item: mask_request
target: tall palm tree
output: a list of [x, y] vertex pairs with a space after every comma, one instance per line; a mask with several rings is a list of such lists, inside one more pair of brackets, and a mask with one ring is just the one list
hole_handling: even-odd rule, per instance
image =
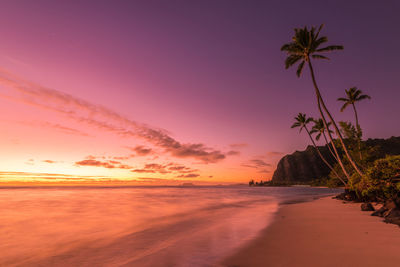
[[347, 186], [346, 182], [344, 181], [323, 156], [320, 151], [318, 147], [315, 143], [309, 130], [308, 129], [307, 124], [313, 121], [314, 119], [310, 117], [311, 118], [307, 118], [306, 114], [300, 113], [293, 119], [295, 119], [295, 123], [291, 126], [291, 128], [295, 128], [300, 127], [299, 132], [301, 132], [304, 128], [310, 138], [312, 143], [318, 154], [323, 161], [344, 185]]
[[362, 94], [362, 91], [357, 89], [357, 87], [353, 87], [348, 90], [345, 90], [346, 96], [345, 98], [339, 98], [336, 100], [340, 101], [343, 101], [344, 103], [340, 110], [342, 113], [346, 108], [347, 106], [352, 105], [354, 112], [355, 116], [357, 133], [359, 153], [360, 160], [362, 160], [361, 145], [361, 128], [358, 121], [358, 117], [357, 110], [356, 111], [355, 103], [365, 99], [371, 99], [370, 95]]
[[[286, 69], [299, 62], [296, 73], [299, 78], [306, 63], [308, 65], [315, 90], [319, 112], [326, 128], [327, 128], [327, 122], [324, 114], [322, 108], [331, 121], [337, 136], [349, 161], [358, 174], [364, 175], [355, 163], [349, 153], [339, 129], [335, 121], [326, 106], [316, 81], [314, 71], [312, 66], [311, 59], [330, 59], [320, 53], [322, 53], [337, 50], [342, 50], [344, 46], [336, 45], [332, 45], [321, 48], [319, 47], [328, 41], [327, 37], [319, 37], [319, 34], [323, 26], [322, 24], [317, 31], [314, 26], [309, 31], [307, 27], [294, 29], [295, 33], [290, 43], [285, 44], [281, 47], [281, 51], [285, 51], [288, 55], [285, 61], [285, 65]], [[345, 168], [334, 144], [333, 146], [335, 154], [342, 169], [348, 179], [349, 175]], [[328, 132], [329, 138], [333, 145], [332, 135]]]
[[332, 135], [333, 131], [329, 129], [330, 124], [331, 126], [331, 122], [330, 122], [327, 123], [328, 127], [328, 129], [325, 128], [323, 120], [321, 118], [317, 120], [313, 120], [314, 124], [310, 132], [312, 134], [317, 133], [316, 137], [314, 138], [318, 141], [319, 140], [321, 136], [323, 136], [326, 144], [330, 152], [335, 160], [337, 161], [336, 155], [333, 152], [329, 142], [328, 141], [325, 132], [329, 130]]

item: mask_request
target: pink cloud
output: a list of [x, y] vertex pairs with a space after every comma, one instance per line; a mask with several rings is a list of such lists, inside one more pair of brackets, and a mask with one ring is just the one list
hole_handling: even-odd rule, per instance
[[198, 174], [191, 173], [191, 174], [182, 175], [176, 176], [179, 178], [195, 178], [201, 176]]
[[234, 149], [239, 149], [247, 147], [249, 145], [246, 143], [237, 143], [233, 144], [230, 144], [230, 147]]
[[142, 156], [146, 156], [150, 154], [152, 154], [152, 152], [153, 152], [151, 148], [147, 148], [143, 146], [137, 146], [133, 148], [130, 149], [133, 150], [137, 155]]
[[51, 164], [56, 163], [57, 163], [57, 161], [49, 160], [43, 160], [43, 162]]
[[[207, 147], [202, 143], [192, 144], [188, 143], [184, 144], [174, 139], [164, 130], [153, 128], [126, 118], [111, 110], [100, 105], [96, 105], [68, 94], [52, 89], [46, 88], [19, 78], [5, 71], [0, 70], [0, 84], [12, 90], [9, 95], [1, 94], [2, 97], [34, 106], [40, 108], [56, 112], [82, 123], [88, 124], [104, 131], [106, 131], [126, 137], [140, 138], [158, 147], [162, 148], [164, 152], [178, 158], [191, 158], [196, 159], [203, 163], [215, 163], [225, 159], [226, 155], [220, 151]], [[64, 130], [74, 132], [73, 130], [64, 128]]]
[[240, 155], [240, 152], [238, 151], [228, 151], [226, 154], [230, 156]]
[[110, 162], [102, 162], [97, 160], [87, 159], [88, 160], [84, 160], [76, 162], [75, 161], [75, 165], [82, 166], [90, 166], [99, 167], [110, 168], [115, 168], [115, 166], [114, 165], [109, 163]]
[[120, 169], [132, 169], [132, 166], [131, 166], [124, 164], [120, 163], [122, 162], [112, 160], [106, 161], [100, 161], [92, 158], [95, 158], [92, 156], [88, 156], [87, 159], [81, 161], [75, 162], [75, 165], [80, 166], [84, 166], [101, 167], [111, 169], [117, 168]]

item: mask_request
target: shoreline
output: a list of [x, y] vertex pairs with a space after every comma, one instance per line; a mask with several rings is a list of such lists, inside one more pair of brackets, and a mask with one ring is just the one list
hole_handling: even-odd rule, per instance
[[382, 218], [371, 216], [369, 212], [363, 212], [360, 208], [360, 203], [344, 203], [331, 197], [324, 197], [312, 201], [280, 206], [271, 224], [259, 233], [258, 237], [221, 262], [222, 266], [238, 267], [277, 266], [380, 266], [398, 266], [400, 261], [400, 228], [396, 225], [383, 223]]

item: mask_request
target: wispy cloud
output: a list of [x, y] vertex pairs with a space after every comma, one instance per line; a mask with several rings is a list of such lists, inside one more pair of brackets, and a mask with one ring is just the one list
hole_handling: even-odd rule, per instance
[[277, 156], [281, 156], [285, 154], [283, 152], [271, 151], [266, 153], [267, 155], [268, 156], [273, 157]]
[[233, 151], [229, 151], [226, 153], [229, 157], [230, 156], [240, 155], [240, 152], [238, 151], [231, 150]]
[[87, 159], [80, 161], [75, 162], [75, 165], [79, 166], [83, 166], [100, 167], [111, 169], [117, 168], [122, 169], [131, 169], [132, 167], [128, 165], [122, 163], [118, 161], [108, 160], [110, 161], [101, 161], [94, 159], [90, 158], [92, 159]]
[[176, 176], [179, 178], [195, 178], [201, 176], [198, 174], [190, 173], [192, 174], [188, 174]]
[[113, 159], [118, 160], [126, 160], [134, 157], [134, 155], [131, 155], [127, 156], [116, 156], [112, 157]]
[[3, 70], [0, 70], [0, 84], [5, 87], [11, 90], [7, 94], [1, 93], [0, 96], [37, 107], [59, 113], [81, 123], [84, 123], [105, 131], [111, 132], [126, 137], [134, 137], [143, 139], [153, 145], [162, 148], [164, 152], [178, 158], [192, 158], [198, 160], [203, 163], [215, 163], [225, 159], [226, 155], [220, 151], [206, 146], [200, 143], [182, 143], [174, 139], [164, 130], [149, 126], [129, 119], [109, 109], [102, 106], [93, 104], [85, 100], [80, 99], [68, 94], [52, 89], [46, 88], [34, 83], [26, 81], [14, 75]]
[[33, 181], [41, 181], [46, 180], [55, 181], [53, 180], [62, 181], [84, 181], [89, 182], [97, 180], [103, 180], [109, 178], [104, 176], [78, 176], [65, 174], [47, 173], [24, 172], [0, 172], [0, 182], [7, 181], [20, 181], [21, 177], [24, 178], [24, 181], [32, 182]]
[[30, 165], [35, 165], [35, 163], [34, 159], [30, 159], [26, 161], [25, 164]]
[[43, 162], [51, 164], [56, 163], [57, 163], [57, 161], [49, 160], [43, 160]]
[[62, 132], [66, 134], [70, 134], [84, 136], [90, 136], [90, 135], [82, 131], [69, 127], [62, 125], [58, 123], [43, 122], [27, 121], [20, 121], [16, 122], [19, 123], [23, 125], [26, 125], [34, 127], [44, 127], [54, 129], [58, 131]]
[[108, 162], [104, 162], [96, 160], [88, 159], [87, 160], [83, 160], [81, 161], [75, 162], [75, 165], [82, 166], [88, 166], [99, 167], [110, 168], [115, 168], [115, 165], [112, 164]]
[[271, 171], [267, 168], [269, 167], [273, 166], [272, 165], [268, 163], [261, 159], [252, 159], [247, 162], [242, 164], [241, 166], [256, 169], [260, 173], [268, 173]]
[[246, 143], [236, 143], [234, 144], [230, 144], [230, 147], [234, 149], [239, 149], [243, 148], [248, 147], [248, 144]]
[[173, 173], [186, 174], [190, 174], [198, 171], [197, 169], [193, 169], [185, 166], [174, 163], [162, 164], [155, 163], [151, 163], [149, 164], [145, 164], [144, 168], [134, 169], [130, 170], [133, 172], [140, 173], [157, 173], [162, 174]]
[[149, 148], [142, 146], [137, 146], [133, 148], [129, 148], [137, 154], [135, 155], [141, 156], [145, 156], [149, 155], [153, 153], [153, 150], [150, 148]]

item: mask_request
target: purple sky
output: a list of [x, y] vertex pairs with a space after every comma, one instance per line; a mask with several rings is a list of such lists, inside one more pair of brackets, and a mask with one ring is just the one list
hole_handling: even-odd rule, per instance
[[[372, 100], [363, 102], [358, 106], [360, 121], [365, 137], [386, 138], [400, 133], [398, 121], [400, 92], [398, 85], [400, 69], [400, 44], [399, 25], [400, 2], [395, 1], [304, 1], [3, 1], [0, 11], [0, 67], [25, 79], [69, 94], [106, 107], [128, 117], [155, 127], [165, 129], [182, 142], [202, 144], [226, 152], [230, 144], [239, 143], [249, 144], [236, 164], [273, 152], [289, 153], [304, 149], [308, 142], [305, 136], [290, 128], [294, 116], [300, 111], [317, 117], [314, 92], [307, 70], [299, 80], [293, 70], [284, 70], [284, 53], [280, 52], [281, 45], [289, 41], [296, 26], [326, 24], [322, 34], [329, 37], [330, 44], [344, 44], [344, 51], [330, 54], [331, 61], [315, 63], [317, 79], [329, 107], [338, 120], [354, 120], [350, 109], [340, 114], [337, 98], [344, 96], [344, 89], [355, 86], [371, 96]], [[274, 165], [279, 158], [262, 159]]]

